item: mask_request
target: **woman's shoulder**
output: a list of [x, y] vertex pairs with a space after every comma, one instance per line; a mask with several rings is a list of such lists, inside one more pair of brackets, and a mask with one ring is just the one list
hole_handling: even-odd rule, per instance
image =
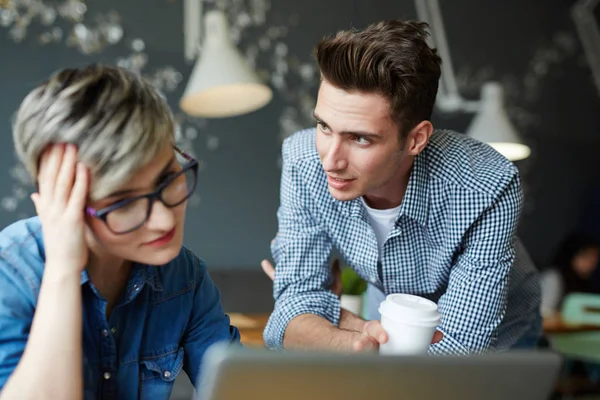
[[45, 255], [41, 225], [39, 218], [34, 217], [17, 221], [4, 228], [0, 233], [0, 283], [7, 280], [14, 284], [20, 281], [25, 282], [29, 289], [36, 293], [39, 291], [45, 263]]
[[206, 263], [188, 248], [183, 245], [178, 255], [169, 263], [158, 268], [158, 271], [161, 276], [163, 284], [169, 282], [178, 286], [185, 285], [194, 285], [198, 283], [206, 273]]
[[33, 317], [33, 312], [36, 305], [42, 279], [45, 262], [45, 258], [41, 225], [37, 217], [32, 217], [14, 222], [0, 231], [0, 314], [9, 313], [14, 317], [16, 315]]

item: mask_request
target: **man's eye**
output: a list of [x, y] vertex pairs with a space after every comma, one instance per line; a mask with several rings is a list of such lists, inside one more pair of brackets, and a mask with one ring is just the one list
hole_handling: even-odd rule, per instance
[[322, 122], [317, 122], [318, 125], [321, 130], [321, 131], [326, 132], [330, 132], [330, 130], [328, 126]]
[[354, 135], [354, 140], [359, 144], [364, 145], [369, 144], [371, 143], [369, 139], [365, 138], [366, 137], [356, 135], [355, 137]]

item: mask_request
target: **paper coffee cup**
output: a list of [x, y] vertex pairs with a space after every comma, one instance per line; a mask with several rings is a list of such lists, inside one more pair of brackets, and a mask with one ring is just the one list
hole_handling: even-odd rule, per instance
[[390, 294], [380, 305], [381, 323], [388, 336], [388, 341], [380, 346], [380, 354], [387, 355], [413, 355], [426, 354], [436, 329], [440, 322], [440, 315], [438, 311], [437, 304], [427, 299], [418, 296], [406, 294]]

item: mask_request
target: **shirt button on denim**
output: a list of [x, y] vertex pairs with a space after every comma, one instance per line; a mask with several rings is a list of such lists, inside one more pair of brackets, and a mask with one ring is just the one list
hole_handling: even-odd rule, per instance
[[164, 371], [163, 377], [164, 376], [165, 378], [169, 378], [171, 375], [170, 371]]
[[103, 329], [102, 332], [103, 336], [107, 337], [109, 334], [107, 329]]
[[109, 372], [105, 372], [103, 375], [103, 376], [105, 380], [109, 380], [111, 377], [111, 373]]

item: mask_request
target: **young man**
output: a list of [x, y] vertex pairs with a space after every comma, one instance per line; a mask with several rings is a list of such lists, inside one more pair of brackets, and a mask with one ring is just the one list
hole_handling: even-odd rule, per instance
[[430, 121], [440, 78], [440, 56], [426, 44], [427, 24], [413, 21], [382, 21], [359, 31], [344, 31], [322, 41], [315, 51], [322, 79], [314, 115], [318, 127], [297, 133], [284, 141], [280, 207], [278, 211], [279, 231], [271, 247], [276, 266], [274, 282], [275, 308], [263, 335], [270, 348], [321, 348], [351, 350], [374, 348], [387, 340], [387, 335], [377, 320], [367, 322], [340, 307], [338, 296], [328, 289], [331, 280], [328, 259], [334, 245], [357, 272], [382, 293], [413, 293], [436, 301], [443, 317], [430, 352], [466, 354], [511, 347], [527, 334], [539, 330], [539, 282], [531, 263], [515, 261], [515, 235], [522, 206], [522, 192], [517, 168], [489, 146], [453, 132], [434, 130]]

